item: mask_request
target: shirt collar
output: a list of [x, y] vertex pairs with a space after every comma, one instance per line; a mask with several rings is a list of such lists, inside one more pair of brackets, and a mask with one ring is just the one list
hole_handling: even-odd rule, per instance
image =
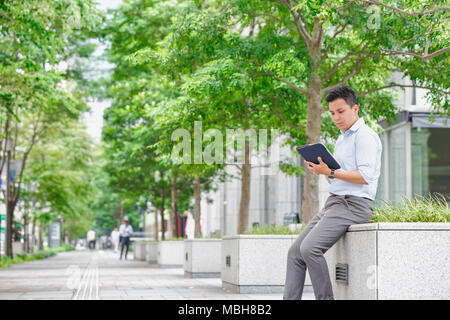
[[355, 132], [356, 131], [361, 127], [361, 125], [365, 124], [365, 122], [363, 118], [361, 116], [347, 131], [341, 130], [340, 130], [342, 134], [344, 134], [349, 131]]

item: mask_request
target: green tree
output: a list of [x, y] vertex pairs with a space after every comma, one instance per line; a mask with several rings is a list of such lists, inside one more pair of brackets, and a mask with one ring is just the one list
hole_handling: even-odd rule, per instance
[[[31, 219], [34, 223], [38, 222], [41, 228], [45, 228], [50, 221], [49, 217], [53, 219], [61, 218], [63, 222], [63, 233], [69, 240], [78, 237], [88, 229], [92, 220], [92, 212], [89, 208], [89, 204], [92, 200], [93, 191], [91, 178], [93, 154], [91, 139], [85, 131], [85, 127], [77, 122], [70, 122], [66, 124], [60, 123], [53, 124], [47, 135], [38, 142], [30, 153], [27, 167], [23, 174], [23, 180], [26, 186], [25, 193], [21, 192], [21, 198], [27, 202], [29, 207], [37, 207], [37, 212], [31, 212]], [[44, 205], [50, 209], [46, 215], [38, 214], [44, 209]]]
[[[168, 70], [178, 70], [178, 64], [188, 72], [193, 72], [193, 67], [220, 57], [223, 61], [233, 61], [233, 65], [238, 67], [240, 72], [234, 74], [252, 78], [263, 77], [268, 80], [265, 95], [274, 102], [265, 111], [275, 114], [284, 122], [286, 130], [293, 137], [304, 137], [306, 143], [313, 143], [328, 135], [336, 137], [337, 130], [329, 127], [331, 123], [323, 97], [334, 88], [346, 84], [354, 88], [360, 98], [364, 116], [374, 119], [395, 117], [396, 107], [392, 104], [396, 93], [390, 89], [397, 87], [405, 88], [411, 86], [390, 81], [390, 76], [398, 70], [413, 80], [416, 87], [429, 89], [429, 98], [437, 112], [448, 112], [448, 79], [441, 71], [448, 69], [448, 39], [445, 35], [449, 23], [444, 18], [449, 9], [445, 7], [440, 7], [433, 2], [410, 1], [402, 7], [397, 7], [395, 2], [361, 1], [257, 1], [232, 0], [218, 3], [210, 2], [193, 2], [190, 6], [184, 5], [182, 15], [174, 21], [171, 33], [162, 44], [160, 52], [150, 49], [141, 51], [137, 56], [138, 60], [163, 65]], [[305, 191], [302, 201], [302, 218], [307, 223], [318, 210], [318, 177], [306, 171], [303, 187]], [[275, 98], [270, 90], [273, 88], [291, 89], [297, 93], [299, 107]], [[290, 122], [300, 114], [306, 116], [301, 122]], [[299, 143], [298, 139], [291, 139], [292, 143]], [[244, 110], [243, 115], [253, 110]]]
[[[168, 27], [167, 22], [175, 9], [171, 4], [163, 1], [138, 1], [125, 1], [122, 6], [113, 12], [113, 17], [101, 34], [111, 43], [111, 48], [108, 53], [110, 62], [114, 63], [115, 67], [110, 80], [111, 87], [107, 90], [107, 95], [113, 99], [112, 105], [105, 113], [105, 125], [103, 129], [103, 140], [105, 141], [107, 162], [105, 168], [110, 177], [110, 184], [122, 197], [138, 199], [141, 195], [152, 201], [153, 205], [159, 208], [162, 222], [164, 219], [164, 213], [169, 201], [168, 193], [169, 187], [174, 185], [175, 171], [170, 172], [170, 165], [162, 161], [158, 161], [155, 145], [159, 139], [162, 130], [166, 130], [155, 123], [154, 114], [156, 106], [167, 99], [176, 96], [177, 91], [165, 81], [148, 66], [137, 66], [129, 63], [125, 57], [145, 47], [155, 46], [166, 34]], [[176, 208], [172, 199], [172, 205], [171, 226], [174, 231]], [[155, 210], [155, 237], [158, 237], [158, 218]], [[171, 196], [176, 198], [176, 192], [171, 191]]]
[[[278, 88], [269, 81], [260, 77], [250, 77], [249, 73], [255, 72], [255, 66], [233, 53], [236, 48], [251, 48], [253, 40], [238, 33], [228, 33], [227, 22], [230, 17], [210, 2], [205, 2], [200, 6], [192, 3], [184, 4], [178, 15], [174, 16], [171, 31], [157, 49], [151, 48], [142, 49], [131, 58], [137, 63], [156, 66], [159, 72], [180, 79], [176, 84], [181, 87], [180, 96], [173, 102], [160, 108], [158, 122], [170, 130], [166, 130], [159, 144], [167, 155], [173, 147], [171, 134], [180, 127], [195, 132], [195, 120], [202, 123], [202, 135], [212, 129], [220, 130], [220, 136], [225, 137], [227, 129], [244, 129], [244, 131], [278, 127], [285, 131], [286, 124], [292, 129], [298, 128], [287, 121], [283, 115], [278, 112], [277, 108], [280, 102], [292, 107], [297, 105], [295, 99], [298, 95], [283, 88]], [[241, 181], [241, 195], [238, 233], [244, 233], [248, 226], [248, 217], [250, 198], [251, 165], [249, 159], [251, 146], [259, 150], [260, 145], [250, 143], [251, 137], [246, 137], [247, 141], [243, 144], [244, 162], [239, 168]], [[223, 155], [227, 150], [234, 149], [234, 145], [225, 145], [219, 153]], [[201, 153], [206, 150], [198, 150], [194, 147], [193, 153]], [[206, 165], [204, 170], [211, 170], [212, 165]], [[212, 172], [218, 171], [224, 165], [216, 167]], [[189, 170], [195, 172], [194, 166], [190, 165]]]
[[67, 50], [69, 45], [79, 34], [87, 31], [97, 22], [97, 16], [93, 2], [89, 0], [75, 2], [57, 1], [41, 1], [29, 0], [20, 2], [7, 0], [0, 3], [0, 123], [2, 135], [2, 157], [0, 169], [8, 172], [5, 176], [9, 176], [11, 159], [19, 163], [15, 169], [17, 174], [9, 189], [10, 179], [6, 180], [8, 188], [4, 198], [7, 205], [6, 254], [11, 256], [11, 226], [14, 210], [20, 195], [23, 173], [30, 153], [35, 145], [46, 133], [51, 124], [57, 122], [64, 122], [68, 119], [76, 119], [82, 111], [86, 110], [86, 105], [77, 92], [64, 87], [64, 75], [56, 69], [62, 60], [62, 56]]
[[[438, 70], [448, 70], [448, 38], [444, 36], [447, 23], [443, 19], [449, 9], [440, 7], [435, 2], [411, 1], [399, 8], [394, 1], [379, 2], [374, 0], [333, 2], [323, 1], [238, 1], [227, 2], [234, 16], [242, 20], [242, 27], [256, 23], [261, 28], [254, 38], [260, 38], [267, 34], [272, 35], [281, 34], [269, 43], [274, 50], [267, 55], [256, 55], [252, 60], [261, 67], [258, 75], [269, 77], [304, 95], [307, 101], [306, 143], [319, 142], [323, 126], [322, 118], [328, 107], [322, 103], [322, 98], [334, 88], [346, 84], [354, 88], [360, 98], [360, 102], [367, 111], [363, 115], [378, 119], [383, 116], [391, 119], [394, 115], [393, 96], [389, 88], [410, 86], [390, 82], [389, 77], [395, 71], [399, 71], [411, 77], [418, 87], [427, 88], [435, 110], [448, 113], [448, 78], [443, 77]], [[303, 188], [309, 191], [304, 193], [302, 201], [302, 216], [305, 222], [309, 221], [318, 209], [318, 177], [306, 171]], [[277, 39], [288, 39], [287, 43], [277, 48]], [[423, 49], [416, 52], [416, 48]]]

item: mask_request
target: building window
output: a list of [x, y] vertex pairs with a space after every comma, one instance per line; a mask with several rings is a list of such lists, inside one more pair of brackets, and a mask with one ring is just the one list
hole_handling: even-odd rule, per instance
[[448, 128], [422, 128], [412, 128], [411, 135], [412, 186], [413, 196], [421, 196], [441, 194], [446, 197], [447, 201], [450, 200], [450, 150], [448, 147], [448, 141], [450, 132]]
[[391, 126], [384, 125], [385, 130], [380, 138], [383, 144], [382, 163], [375, 205], [380, 206], [386, 200], [397, 203], [405, 196], [410, 198], [441, 194], [450, 203], [450, 149], [448, 143], [450, 136], [450, 119], [446, 117], [435, 117], [434, 121], [429, 120], [430, 113], [417, 112], [409, 114], [405, 113], [400, 114], [398, 122]]
[[389, 200], [393, 202], [398, 203], [406, 193], [406, 125], [402, 125], [388, 131], [388, 157], [389, 175], [388, 180]]

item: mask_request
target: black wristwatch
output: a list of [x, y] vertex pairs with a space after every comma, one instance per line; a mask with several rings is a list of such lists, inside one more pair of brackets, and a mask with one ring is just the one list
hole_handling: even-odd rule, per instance
[[334, 175], [335, 169], [331, 169], [330, 175], [327, 177], [330, 179], [334, 179], [335, 178]]

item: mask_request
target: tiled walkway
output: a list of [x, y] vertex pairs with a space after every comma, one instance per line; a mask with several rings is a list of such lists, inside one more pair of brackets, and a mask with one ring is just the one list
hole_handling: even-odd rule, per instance
[[[191, 299], [206, 300], [222, 299], [267, 300], [277, 300], [282, 299], [282, 294], [234, 294], [221, 289], [221, 278], [199, 279], [189, 279], [184, 277], [184, 270], [180, 268], [163, 268], [144, 262], [132, 260], [132, 254], [129, 260], [119, 260], [118, 255], [110, 251], [92, 251], [84, 250], [63, 253], [51, 258], [23, 263], [0, 269], [0, 299], [117, 299], [124, 300], [129, 299], [138, 300], [156, 299], [187, 300]], [[314, 299], [313, 293], [305, 291], [303, 299]]]

